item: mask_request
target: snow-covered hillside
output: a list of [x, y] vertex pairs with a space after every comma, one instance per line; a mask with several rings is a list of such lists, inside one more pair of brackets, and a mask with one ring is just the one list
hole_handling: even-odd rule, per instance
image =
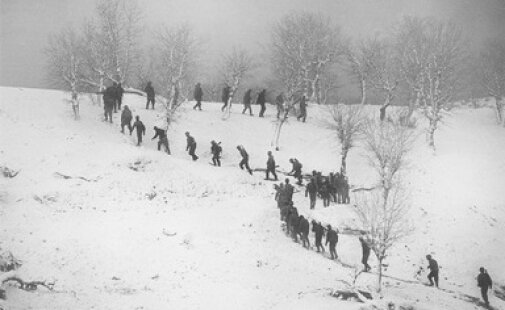
[[[0, 249], [10, 251], [24, 262], [19, 273], [29, 278], [56, 279], [55, 292], [47, 292], [43, 287], [32, 294], [10, 287], [6, 304], [10, 309], [359, 309], [360, 304], [329, 297], [330, 290], [344, 286], [339, 280], [351, 281], [355, 266], [360, 267], [361, 248], [356, 236], [342, 235], [338, 244], [339, 262], [305, 249], [284, 236], [273, 196], [273, 182], [263, 181], [264, 173], [258, 172], [251, 176], [237, 167], [240, 157], [235, 147], [242, 143], [250, 154], [252, 168], [264, 168], [273, 132], [274, 108], [269, 106], [264, 119], [240, 114], [242, 106], [234, 105], [230, 119], [221, 120], [220, 104], [203, 103], [203, 111], [192, 111], [192, 103], [184, 104], [178, 120], [169, 134], [173, 156], [157, 151], [152, 127], [160, 123], [163, 113], [159, 105], [156, 110], [145, 110], [144, 98], [127, 94], [123, 101], [148, 127], [143, 146], [136, 147], [135, 137], [119, 133], [119, 113], [114, 114], [114, 124], [103, 123], [103, 110], [85, 98], [81, 104], [81, 121], [74, 121], [70, 105], [64, 99], [70, 97], [64, 92], [34, 89], [0, 88], [0, 165], [21, 171], [16, 178], [0, 178]], [[505, 219], [505, 130], [493, 123], [493, 110], [485, 107], [475, 109], [460, 107], [447, 114], [436, 137], [437, 149], [435, 154], [424, 144], [423, 123], [419, 120], [417, 140], [403, 178], [411, 194], [413, 234], [393, 249], [389, 257], [384, 300], [414, 305], [418, 309], [476, 309], [468, 296], [480, 297], [475, 278], [481, 265], [488, 269], [498, 290], [505, 287], [504, 247]], [[273, 153], [282, 171], [290, 170], [288, 158], [297, 157], [303, 164], [304, 171], [321, 170], [325, 173], [339, 169], [339, 144], [325, 121], [324, 107], [310, 107], [307, 124], [291, 120], [282, 131], [280, 151]], [[350, 205], [333, 205], [323, 210], [321, 201], [312, 212], [301, 188], [295, 195], [295, 204], [302, 213], [338, 227], [356, 226]], [[351, 184], [374, 184], [374, 174], [368, 166], [360, 145], [349, 153], [348, 170]], [[424, 256], [432, 253], [441, 266], [441, 290], [425, 287], [414, 277], [418, 267], [427, 265]], [[224, 166], [218, 169], [210, 164], [210, 140], [222, 141]], [[200, 160], [194, 163], [185, 151], [185, 131], [190, 131], [197, 141]], [[358, 286], [372, 289], [376, 281], [375, 274], [363, 274], [358, 280]], [[505, 309], [505, 302], [493, 295], [489, 301], [498, 309]]]

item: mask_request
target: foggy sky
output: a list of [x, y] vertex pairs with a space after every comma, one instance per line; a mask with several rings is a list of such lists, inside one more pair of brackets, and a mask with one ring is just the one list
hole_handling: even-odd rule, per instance
[[[169, 25], [179, 22], [187, 22], [194, 26], [197, 33], [203, 38], [207, 55], [210, 59], [224, 52], [226, 47], [238, 45], [259, 53], [268, 43], [270, 26], [284, 14], [303, 10], [327, 14], [341, 27], [344, 33], [356, 37], [370, 35], [376, 32], [384, 31], [404, 15], [431, 16], [450, 19], [461, 26], [473, 45], [477, 45], [490, 36], [501, 34], [505, 36], [505, 0], [143, 0], [138, 3], [144, 10], [144, 22], [146, 26], [146, 37], [161, 23]], [[56, 32], [69, 25], [79, 27], [85, 19], [92, 16], [95, 3], [91, 0], [0, 0], [0, 86], [47, 87], [44, 70], [46, 58], [43, 52], [49, 34]]]

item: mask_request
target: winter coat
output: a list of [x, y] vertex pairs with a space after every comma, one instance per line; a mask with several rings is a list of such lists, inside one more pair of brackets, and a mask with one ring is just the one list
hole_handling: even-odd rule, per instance
[[315, 234], [315, 237], [316, 241], [321, 242], [322, 238], [324, 234], [324, 230], [323, 226], [317, 223], [313, 222], [313, 226], [312, 230]]
[[370, 254], [370, 247], [364, 239], [360, 238], [359, 240], [361, 244], [362, 248], [362, 254], [364, 258], [368, 258]]
[[251, 104], [251, 91], [252, 91], [250, 88], [249, 91], [248, 89], [244, 95], [243, 100], [243, 104], [247, 106]]
[[485, 273], [480, 273], [477, 278], [478, 284], [479, 287], [484, 288], [492, 287], [492, 282], [491, 278], [487, 272], [483, 272]]
[[274, 157], [271, 155], [270, 155], [267, 161], [267, 169], [274, 170], [276, 165]]
[[304, 235], [308, 235], [309, 233], [310, 228], [310, 224], [309, 224], [308, 220], [303, 217], [300, 216], [299, 221], [299, 233], [303, 234]]
[[154, 139], [158, 137], [160, 141], [166, 138], [166, 131], [160, 128], [156, 128], [154, 129], [155, 131], [155, 136], [152, 138]]
[[122, 111], [121, 116], [121, 123], [124, 124], [128, 124], [130, 123], [132, 119], [132, 114], [130, 109], [126, 108]]
[[439, 269], [437, 261], [435, 259], [431, 258], [430, 260], [429, 258], [429, 264], [428, 269], [429, 269], [433, 272], [438, 272]]
[[248, 156], [249, 158], [248, 154], [244, 148], [240, 148], [239, 152], [243, 159], [248, 160]]
[[214, 143], [213, 145], [212, 143], [211, 149], [211, 153], [216, 157], [217, 157], [221, 154], [222, 150], [222, 148], [218, 143]]
[[294, 191], [294, 187], [290, 184], [286, 184], [284, 190], [286, 194], [286, 196], [288, 200], [288, 201], [292, 201], [292, 199]]
[[153, 99], [155, 97], [155, 93], [154, 89], [151, 84], [149, 84], [145, 87], [144, 91], [146, 92], [148, 98]]
[[222, 93], [222, 100], [223, 102], [227, 102], [229, 98], [231, 89], [229, 86], [227, 86], [223, 88]]
[[118, 100], [121, 100], [123, 96], [124, 90], [121, 85], [118, 84], [116, 87], [116, 95]]
[[264, 105], [266, 102], [266, 91], [264, 90], [260, 92], [257, 99], [256, 103], [259, 105]]
[[313, 182], [311, 182], [306, 185], [305, 197], [306, 195], [306, 198], [308, 193], [311, 197], [316, 197], [317, 191], [317, 187], [315, 183]]
[[302, 96], [300, 99], [300, 112], [304, 113], [305, 111], [306, 113], [306, 101], [305, 96]]
[[326, 244], [330, 243], [330, 245], [333, 245], [337, 243], [338, 241], [338, 234], [335, 230], [331, 229], [329, 230], [328, 231], [326, 237]]
[[192, 136], [188, 135], [187, 138], [187, 146], [186, 150], [188, 150], [192, 147], [196, 147], [196, 142], [194, 138]]
[[201, 101], [203, 96], [203, 92], [202, 88], [198, 85], [196, 87], [195, 85], [194, 95], [194, 99], [197, 101]]
[[138, 120], [136, 121], [135, 121], [132, 127], [132, 132], [136, 127], [137, 131], [137, 135], [145, 135], [145, 127], [143, 123], [139, 120]]
[[107, 89], [103, 92], [103, 96], [104, 108], [108, 109], [112, 109], [113, 108], [116, 97], [116, 90], [114, 86], [110, 86], [106, 88]]

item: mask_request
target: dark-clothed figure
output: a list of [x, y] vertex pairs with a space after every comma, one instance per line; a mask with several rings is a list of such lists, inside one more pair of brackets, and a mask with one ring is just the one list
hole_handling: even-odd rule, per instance
[[305, 95], [302, 95], [299, 102], [300, 113], [296, 120], [298, 120], [302, 119], [303, 122], [307, 121], [306, 120], [307, 113], [306, 108], [306, 100]]
[[297, 209], [295, 208], [293, 208], [293, 212], [291, 213], [290, 220], [290, 225], [291, 235], [292, 239], [296, 242], [298, 242], [299, 226], [300, 220]]
[[149, 107], [149, 103], [151, 103], [152, 108], [154, 111], [155, 99], [155, 92], [150, 81], [147, 84], [147, 85], [144, 90], [145, 91], [147, 96], [146, 109], [150, 108]]
[[126, 105], [125, 105], [121, 114], [121, 133], [124, 133], [124, 128], [126, 125], [130, 132], [132, 129], [131, 123], [133, 116], [132, 118], [132, 114], [128, 106]]
[[327, 246], [329, 243], [329, 247], [331, 258], [332, 260], [339, 257], [338, 256], [336, 250], [336, 245], [338, 241], [338, 235], [337, 231], [333, 230], [330, 224], [327, 227], [326, 244]]
[[212, 159], [214, 166], [221, 166], [220, 156], [221, 156], [222, 149], [221, 145], [220, 147], [221, 142], [217, 143], [216, 141], [212, 140], [211, 143], [211, 152], [213, 156]]
[[252, 90], [250, 89], [248, 89], [245, 93], [243, 98], [243, 102], [244, 108], [242, 112], [242, 114], [245, 114], [246, 111], [249, 110], [250, 115], [253, 116], [251, 105], [251, 101], [252, 99], [251, 94]]
[[124, 92], [124, 90], [122, 87], [121, 83], [118, 83], [116, 87], [116, 101], [115, 110], [117, 106], [117, 110], [121, 111], [122, 100]]
[[227, 85], [223, 88], [222, 93], [222, 97], [223, 105], [221, 109], [221, 111], [225, 112], [224, 111], [228, 105], [228, 103], [230, 96], [231, 87]]
[[145, 131], [146, 129], [144, 125], [140, 120], [139, 116], [136, 116], [135, 118], [136, 120], [133, 125], [130, 131], [130, 136], [134, 129], [136, 129], [138, 143], [137, 144], [139, 147], [142, 142], [142, 136], [145, 135]]
[[297, 183], [298, 185], [302, 185], [302, 164], [295, 158], [290, 159], [290, 161], [292, 165], [292, 170], [289, 174], [296, 178], [298, 182]]
[[110, 121], [108, 122], [112, 123], [112, 113], [113, 111], [116, 98], [116, 91], [115, 86], [110, 86], [106, 88], [106, 89], [103, 93], [104, 111], [105, 121]]
[[294, 192], [294, 187], [289, 183], [289, 179], [286, 178], [285, 181], [284, 190], [286, 194], [286, 198], [288, 202], [292, 202], [293, 201], [292, 199]]
[[307, 219], [302, 216], [304, 215], [300, 215], [299, 220], [299, 230], [300, 238], [304, 247], [306, 247], [308, 250], [310, 247], [310, 242], [308, 238], [309, 233], [310, 229], [310, 225]]
[[330, 185], [328, 179], [325, 177], [324, 177], [321, 184], [320, 191], [321, 197], [323, 201], [323, 205], [324, 207], [328, 207], [330, 204]]
[[312, 177], [310, 181], [306, 186], [305, 197], [309, 196], [310, 202], [310, 209], [314, 209], [316, 204], [317, 194], [317, 188], [314, 177], [313, 179]]
[[239, 151], [242, 158], [242, 159], [239, 164], [239, 166], [243, 171], [244, 167], [245, 167], [248, 172], [252, 175], [252, 171], [249, 165], [249, 156], [245, 149], [242, 145], [238, 145], [240, 146], [237, 146], [238, 151]]
[[201, 106], [201, 102], [203, 98], [203, 91], [200, 83], [197, 83], [194, 90], [194, 99], [196, 102], [195, 107], [194, 105], [193, 110], [196, 110], [197, 108], [201, 111], [202, 110]]
[[264, 117], [264, 115], [266, 108], [265, 106], [266, 102], [266, 89], [263, 89], [259, 94], [256, 103], [261, 106], [260, 112], [259, 113], [259, 117]]
[[269, 180], [269, 175], [271, 172], [274, 177], [275, 182], [276, 181], [278, 180], [277, 175], [275, 171], [276, 165], [275, 160], [273, 156], [271, 151], [268, 151], [268, 158], [267, 163], [266, 176], [265, 180]]
[[317, 250], [317, 252], [320, 252], [320, 247], [323, 254], [325, 251], [325, 249], [323, 245], [322, 244], [322, 240], [324, 233], [324, 227], [320, 224], [322, 223], [317, 223], [314, 219], [312, 222], [312, 231], [314, 232], [315, 236], [315, 243]]
[[359, 239], [360, 242], [362, 247], [362, 263], [364, 266], [364, 267], [363, 271], [368, 272], [371, 268], [368, 264], [368, 260], [370, 253], [370, 247], [366, 241], [364, 240], [363, 236], [360, 236]]
[[[430, 286], [433, 286], [434, 284], [435, 282], [435, 285], [438, 289], [439, 273], [439, 269], [437, 261], [434, 259], [433, 259], [431, 255], [427, 255], [426, 257], [429, 263], [428, 267], [426, 268], [430, 269], [430, 272], [427, 277], [430, 282]], [[434, 279], [434, 283], [433, 282]]]
[[281, 114], [283, 113], [284, 107], [284, 98], [283, 93], [281, 93], [276, 97], [276, 101], [277, 113], [277, 119], [279, 119]]
[[166, 130], [163, 129], [156, 126], [154, 126], [155, 135], [153, 136], [152, 140], [153, 140], [158, 137], [159, 137], [158, 146], [158, 151], [162, 150], [161, 149], [162, 144], [163, 145], [168, 155], [170, 155], [171, 154], [167, 137]]
[[192, 158], [193, 161], [195, 161], [199, 158], [195, 153], [197, 144], [196, 143], [195, 139], [191, 136], [189, 132], [186, 132], [185, 134], [187, 138], [187, 144], [186, 151], [188, 151], [188, 153]]
[[481, 295], [486, 305], [489, 306], [488, 293], [488, 289], [492, 288], [492, 280], [488, 273], [487, 272], [484, 267], [480, 267], [480, 272], [477, 278], [478, 286], [481, 290]]

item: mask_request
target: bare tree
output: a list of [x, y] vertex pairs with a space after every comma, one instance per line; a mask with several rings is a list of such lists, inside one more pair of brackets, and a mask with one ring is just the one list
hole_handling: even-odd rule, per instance
[[428, 143], [430, 147], [435, 148], [434, 134], [441, 119], [441, 110], [447, 108], [447, 104], [451, 101], [458, 85], [457, 84], [460, 77], [460, 66], [464, 63], [463, 42], [460, 30], [452, 24], [432, 21], [428, 26], [426, 32], [429, 55], [424, 71], [423, 93], [421, 102], [424, 114], [429, 121], [429, 127], [427, 133]]
[[505, 126], [504, 104], [503, 99], [505, 95], [505, 40], [501, 39], [501, 40], [496, 39], [488, 42], [485, 49], [481, 54], [481, 63], [480, 68], [481, 83], [488, 95], [493, 97], [495, 100], [497, 121]]
[[374, 40], [365, 40], [357, 43], [355, 46], [351, 46], [345, 50], [346, 57], [349, 65], [351, 74], [357, 79], [360, 88], [361, 94], [361, 104], [363, 105], [367, 103], [367, 92], [370, 86], [369, 82], [372, 71], [372, 61], [375, 56], [375, 48]]
[[398, 86], [401, 78], [398, 64], [393, 44], [387, 39], [381, 40], [373, 40], [369, 42], [369, 48], [373, 56], [370, 62], [371, 69], [370, 82], [373, 87], [384, 95], [384, 100], [380, 108], [380, 120], [383, 121], [386, 117], [386, 110], [392, 103], [398, 90]]
[[82, 72], [84, 64], [83, 56], [81, 52], [82, 50], [81, 39], [73, 29], [65, 29], [59, 33], [49, 37], [49, 44], [45, 51], [48, 59], [47, 67], [48, 77], [53, 85], [60, 87], [71, 92], [71, 98], [77, 100], [78, 94], [82, 85]]
[[187, 84], [190, 79], [197, 61], [197, 41], [192, 30], [187, 24], [171, 28], [165, 27], [158, 33], [158, 45], [156, 48], [159, 52], [157, 56], [158, 71], [161, 75], [159, 79], [161, 84], [165, 86], [166, 103], [165, 104], [166, 112], [165, 116], [166, 120], [166, 129], [168, 130], [174, 118], [176, 112], [183, 100], [179, 100], [179, 93], [182, 87]]
[[223, 77], [226, 84], [230, 86], [230, 91], [227, 104], [227, 107], [223, 115], [223, 119], [229, 118], [231, 114], [231, 104], [234, 96], [238, 90], [241, 84], [250, 72], [255, 66], [252, 56], [244, 49], [233, 48], [231, 52], [223, 56], [221, 67]]
[[338, 103], [339, 98], [338, 95], [338, 90], [340, 86], [338, 82], [337, 68], [330, 66], [324, 70], [324, 71], [321, 75], [321, 77], [318, 89], [320, 93], [318, 96], [321, 104]]
[[397, 59], [400, 69], [401, 75], [408, 88], [409, 95], [408, 112], [405, 116], [404, 122], [408, 123], [415, 109], [420, 106], [423, 94], [424, 77], [425, 71], [425, 66], [428, 61], [430, 51], [426, 35], [426, 31], [429, 20], [416, 17], [405, 17], [396, 28], [394, 37]]
[[351, 105], [337, 104], [332, 107], [330, 111], [334, 122], [330, 126], [336, 131], [341, 147], [341, 172], [346, 175], [346, 161], [349, 150], [353, 147], [356, 139], [360, 133], [361, 125], [363, 121], [362, 114], [362, 107], [357, 105]]
[[408, 208], [405, 198], [404, 192], [399, 179], [400, 171], [406, 166], [406, 157], [412, 146], [412, 134], [408, 129], [398, 123], [369, 120], [363, 125], [363, 132], [365, 139], [365, 147], [368, 153], [369, 165], [377, 172], [379, 183], [375, 191], [369, 194], [361, 193], [356, 199], [355, 211], [362, 224], [362, 229], [368, 233], [368, 241], [379, 262], [378, 292], [381, 290], [382, 272], [382, 263], [391, 247], [409, 232], [409, 227], [405, 225]]
[[393, 246], [412, 231], [407, 215], [410, 207], [405, 194], [401, 187], [395, 186], [390, 190], [387, 198], [384, 198], [383, 189], [377, 189], [367, 193], [363, 192], [356, 196], [356, 202], [354, 210], [360, 222], [362, 230], [366, 232], [366, 241], [376, 257], [378, 261], [378, 283], [377, 290], [380, 294], [382, 287], [383, 267], [383, 263]]

